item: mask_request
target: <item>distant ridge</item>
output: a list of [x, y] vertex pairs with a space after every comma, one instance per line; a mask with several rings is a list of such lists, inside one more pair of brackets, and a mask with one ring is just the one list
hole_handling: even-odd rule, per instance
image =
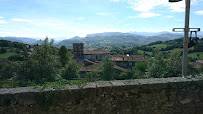
[[37, 40], [33, 38], [21, 37], [13, 37], [7, 36], [9, 37], [0, 37], [0, 40], [6, 40], [14, 42], [18, 42], [26, 44], [30, 44], [30, 45], [35, 43], [36, 41], [37, 43]]
[[155, 34], [152, 36], [143, 35], [134, 33], [130, 33], [112, 32], [103, 32], [105, 33], [87, 34], [85, 38], [77, 37], [76, 37], [69, 39], [64, 40], [58, 43], [58, 46], [64, 45], [70, 48], [72, 48], [72, 43], [84, 43], [86, 48], [102, 48], [115, 47], [119, 47], [123, 46], [127, 47], [132, 46], [144, 45], [157, 41], [164, 41], [171, 40], [182, 37], [184, 36], [181, 34], [172, 33], [168, 32], [162, 32]]

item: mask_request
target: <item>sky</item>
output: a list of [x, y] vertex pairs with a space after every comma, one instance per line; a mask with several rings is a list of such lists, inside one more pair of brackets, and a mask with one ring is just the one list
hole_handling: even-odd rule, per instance
[[[88, 34], [107, 32], [158, 32], [165, 31], [172, 32], [172, 28], [184, 28], [185, 8], [185, 0], [179, 2], [173, 3], [169, 3], [168, 0], [0, 0], [0, 36], [30, 37], [38, 39], [39, 38], [44, 38], [47, 36], [50, 38], [54, 38], [57, 40], [61, 40], [65, 38], [70, 38], [76, 36], [84, 37]], [[203, 28], [203, 0], [191, 0], [190, 19], [190, 27], [195, 28]]]

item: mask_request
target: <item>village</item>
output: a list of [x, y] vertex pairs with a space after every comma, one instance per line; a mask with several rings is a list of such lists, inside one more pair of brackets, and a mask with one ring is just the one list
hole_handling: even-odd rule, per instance
[[151, 58], [147, 56], [142, 54], [143, 55], [128, 55], [130, 54], [122, 55], [110, 55], [110, 52], [107, 50], [84, 50], [84, 44], [82, 43], [73, 43], [73, 51], [74, 59], [76, 60], [80, 67], [80, 75], [81, 73], [83, 77], [86, 72], [90, 72], [98, 69], [102, 61], [106, 56], [110, 56], [112, 61], [114, 62], [114, 68], [115, 68], [117, 73], [123, 72], [127, 72], [133, 69], [133, 68], [136, 64], [138, 62], [146, 61], [150, 59]]

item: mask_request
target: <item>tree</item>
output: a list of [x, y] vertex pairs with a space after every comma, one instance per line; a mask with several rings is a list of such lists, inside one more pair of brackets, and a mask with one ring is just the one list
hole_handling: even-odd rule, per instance
[[68, 62], [62, 70], [61, 73], [61, 77], [65, 78], [64, 79], [79, 78], [80, 77], [79, 74], [79, 67], [76, 62], [77, 61], [72, 60]]
[[101, 68], [101, 79], [104, 80], [112, 80], [113, 79], [115, 74], [114, 65], [110, 57], [108, 56], [107, 56], [103, 59], [102, 64], [100, 68]]
[[137, 62], [135, 68], [134, 66], [133, 74], [133, 78], [137, 78], [135, 79], [140, 78], [144, 78], [145, 76], [145, 74], [147, 70], [148, 65], [147, 62]]
[[157, 52], [154, 59], [150, 60], [148, 64], [149, 64], [147, 70], [148, 77], [160, 78], [167, 77], [174, 77], [181, 76], [181, 67], [182, 69], [181, 64], [182, 66], [181, 62], [182, 62], [181, 58], [180, 53], [171, 53], [169, 54], [167, 59], [164, 59], [163, 53], [161, 52]]
[[59, 74], [60, 66], [58, 59], [58, 51], [56, 47], [52, 46], [54, 41], [52, 39], [50, 42], [48, 38], [44, 38], [46, 39], [42, 42], [42, 45], [39, 45], [34, 48], [34, 52], [27, 58], [22, 61], [14, 61], [10, 62], [8, 66], [2, 68], [1, 72], [1, 78], [3, 79], [7, 78], [6, 79], [10, 78], [18, 80], [20, 84], [20, 86], [24, 86], [28, 81], [35, 81], [33, 82], [40, 83], [46, 81], [54, 81], [58, 78], [60, 78]]
[[170, 52], [169, 57], [166, 61], [167, 66], [166, 67], [166, 71], [167, 71], [164, 77], [174, 77], [181, 76], [181, 73], [182, 69], [181, 71], [182, 67], [182, 60], [179, 52], [174, 52], [176, 53], [171, 53]]
[[93, 71], [91, 72], [87, 72], [86, 75], [86, 80], [90, 82], [96, 81], [95, 80], [96, 76], [97, 78], [98, 72], [99, 71]]
[[7, 52], [5, 48], [1, 48], [0, 53], [6, 53]]
[[67, 46], [62, 45], [60, 48], [58, 53], [60, 58], [60, 61], [63, 67], [66, 65], [71, 58], [71, 54], [66, 47]]
[[161, 52], [156, 52], [155, 54], [155, 58], [149, 61], [148, 65], [150, 66], [147, 68], [147, 73], [148, 77], [161, 78], [165, 76], [167, 75], [165, 75], [167, 71], [166, 72], [166, 67], [167, 65], [163, 58], [163, 53]]
[[54, 42], [54, 40], [48, 41], [50, 40], [46, 37], [44, 41], [43, 41], [41, 45], [37, 46], [34, 48], [34, 52], [29, 59], [31, 59], [31, 63], [29, 64], [32, 64], [32, 71], [36, 81], [40, 81], [44, 80], [53, 81], [55, 80], [57, 75], [59, 72], [59, 70], [58, 51], [56, 47], [52, 46]]

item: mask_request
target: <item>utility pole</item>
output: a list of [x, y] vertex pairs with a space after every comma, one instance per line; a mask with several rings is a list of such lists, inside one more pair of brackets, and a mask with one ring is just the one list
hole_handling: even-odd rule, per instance
[[190, 0], [185, 0], [186, 7], [185, 12], [185, 23], [184, 34], [183, 49], [183, 55], [182, 70], [182, 75], [183, 77], [187, 75], [187, 62], [188, 56], [187, 58], [188, 54], [188, 39], [189, 25], [189, 21], [190, 7]]
[[[196, 31], [196, 32], [200, 31], [200, 28], [189, 28], [189, 22], [190, 6], [190, 0], [185, 0], [185, 6], [186, 4], [185, 13], [185, 28], [173, 28], [173, 32], [183, 32], [183, 31], [175, 31], [179, 29], [184, 30], [184, 36], [183, 45], [183, 54], [182, 69], [182, 75], [183, 77], [187, 75], [187, 65], [188, 61], [187, 63], [188, 55], [188, 32], [192, 31], [189, 29], [192, 29]], [[178, 2], [183, 0], [169, 0], [169, 2]]]

